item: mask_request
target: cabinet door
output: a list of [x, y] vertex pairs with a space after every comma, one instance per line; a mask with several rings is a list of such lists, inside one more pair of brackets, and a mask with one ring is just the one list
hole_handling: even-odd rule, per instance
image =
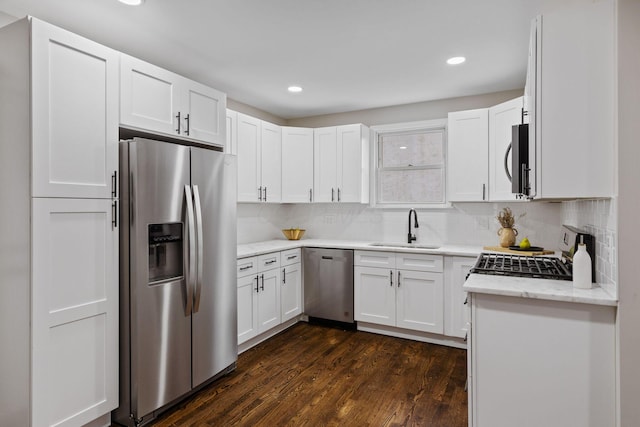
[[304, 128], [284, 127], [282, 131], [282, 202], [289, 203], [308, 203], [313, 201], [314, 158], [313, 137], [313, 129]]
[[281, 289], [280, 278], [280, 269], [278, 268], [259, 273], [258, 312], [258, 333], [261, 333], [274, 327], [280, 324], [281, 305], [280, 296]]
[[238, 202], [259, 202], [262, 198], [262, 194], [260, 181], [261, 173], [260, 165], [261, 155], [260, 151], [261, 129], [261, 125], [260, 120], [240, 113], [237, 113], [237, 159], [238, 181]]
[[354, 296], [355, 320], [390, 326], [396, 326], [395, 270], [389, 269], [356, 266], [354, 269]]
[[512, 173], [511, 154], [512, 126], [520, 124], [522, 119], [523, 97], [520, 97], [489, 108], [489, 200], [494, 201], [511, 201], [518, 200], [511, 191], [511, 181], [509, 177]]
[[267, 202], [280, 203], [282, 195], [281, 167], [282, 155], [282, 131], [280, 126], [261, 121], [261, 171], [262, 201]]
[[314, 187], [313, 196], [314, 202], [332, 202], [337, 201], [337, 135], [335, 126], [334, 127], [322, 128], [314, 129]]
[[441, 334], [443, 333], [443, 277], [442, 273], [436, 273], [402, 270], [397, 270], [397, 318], [396, 325], [403, 328]]
[[471, 257], [445, 257], [444, 316], [444, 334], [450, 336], [462, 338], [466, 336], [468, 330], [469, 316], [469, 305], [464, 304], [467, 297], [467, 293], [463, 291], [462, 287], [471, 268], [475, 265], [476, 259]]
[[176, 119], [179, 111], [180, 98], [180, 83], [181, 77], [169, 71], [127, 55], [121, 54], [120, 59], [121, 74], [120, 79], [120, 123], [124, 126], [159, 132], [171, 135], [180, 135], [179, 126], [183, 124]]
[[238, 344], [241, 344], [257, 335], [258, 327], [258, 281], [259, 279], [257, 275], [238, 277], [237, 296], [238, 311], [237, 315], [238, 337]]
[[113, 176], [118, 167], [118, 54], [113, 50], [32, 18], [32, 109], [33, 167], [32, 196], [39, 197], [111, 198]]
[[337, 179], [338, 187], [336, 198], [338, 202], [364, 203], [368, 203], [369, 199], [369, 190], [368, 179], [369, 173], [368, 136], [368, 130], [359, 124], [354, 125], [340, 126], [337, 129], [337, 145], [338, 149], [337, 162]]
[[226, 112], [226, 94], [214, 89], [182, 77], [181, 82], [181, 93], [184, 98], [179, 110], [184, 121], [181, 125], [182, 135], [187, 137], [221, 146], [224, 145], [226, 136], [225, 129], [226, 122], [225, 118]]
[[480, 201], [487, 200], [488, 164], [488, 109], [482, 109], [472, 110], [448, 113], [448, 143], [447, 147], [448, 161], [448, 179], [447, 184], [449, 201]]
[[297, 316], [302, 313], [302, 288], [301, 263], [296, 263], [282, 268], [281, 310], [281, 321], [284, 322]]
[[227, 109], [226, 112], [226, 134], [225, 151], [226, 153], [236, 155], [237, 153], [237, 131], [236, 127], [237, 123], [237, 112]]
[[33, 426], [54, 425], [83, 425], [118, 407], [118, 266], [117, 261], [118, 229], [112, 227], [112, 204], [110, 200], [88, 199], [51, 199], [39, 198], [32, 201], [32, 349], [32, 422]]

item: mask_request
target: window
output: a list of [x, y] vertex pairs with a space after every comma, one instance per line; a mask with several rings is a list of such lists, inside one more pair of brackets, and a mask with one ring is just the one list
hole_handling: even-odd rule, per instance
[[406, 205], [441, 205], [445, 203], [445, 120], [373, 128], [377, 133], [377, 152], [375, 204], [382, 207]]

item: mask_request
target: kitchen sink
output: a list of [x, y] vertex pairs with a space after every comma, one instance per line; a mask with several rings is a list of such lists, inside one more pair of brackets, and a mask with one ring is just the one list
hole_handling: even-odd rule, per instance
[[441, 246], [433, 245], [412, 244], [404, 243], [397, 243], [379, 242], [369, 244], [369, 246], [380, 247], [402, 248], [419, 249], [437, 249]]

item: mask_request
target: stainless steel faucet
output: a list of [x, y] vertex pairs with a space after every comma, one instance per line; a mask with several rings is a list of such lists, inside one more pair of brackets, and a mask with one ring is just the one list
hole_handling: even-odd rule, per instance
[[417, 239], [415, 235], [412, 235], [411, 230], [412, 232], [411, 221], [411, 215], [413, 212], [414, 222], [414, 226], [415, 228], [419, 228], [418, 220], [417, 215], [415, 209], [410, 209], [409, 213], [408, 222], [408, 243], [410, 244]]

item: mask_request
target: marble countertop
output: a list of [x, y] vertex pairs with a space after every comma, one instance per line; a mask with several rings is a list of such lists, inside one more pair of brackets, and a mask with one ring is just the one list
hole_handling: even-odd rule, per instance
[[467, 279], [463, 287], [464, 291], [468, 292], [548, 300], [611, 306], [617, 306], [617, 299], [615, 295], [615, 286], [607, 284], [593, 284], [593, 289], [582, 289], [574, 288], [571, 281], [491, 275], [481, 274], [471, 274]]
[[[435, 249], [428, 249], [418, 247], [425, 244], [419, 243], [414, 247], [382, 246], [375, 242], [369, 241], [354, 241], [322, 239], [303, 239], [296, 241], [291, 241], [283, 239], [276, 239], [267, 241], [243, 244], [238, 245], [237, 250], [237, 258], [242, 258], [259, 255], [275, 251], [279, 251], [303, 247], [315, 247], [377, 251], [433, 254], [444, 255], [477, 257], [483, 250], [481, 246], [447, 245], [443, 245], [439, 246]], [[401, 242], [389, 244], [406, 245]]]

